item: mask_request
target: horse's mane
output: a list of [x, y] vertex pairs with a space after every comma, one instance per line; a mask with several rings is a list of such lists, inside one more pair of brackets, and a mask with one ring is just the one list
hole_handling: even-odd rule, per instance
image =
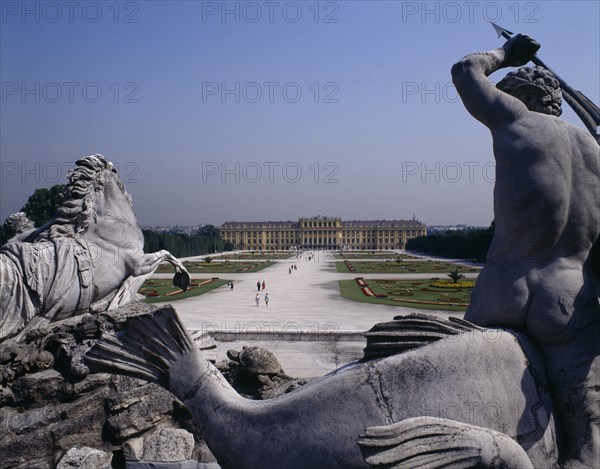
[[62, 201], [53, 219], [38, 236], [41, 238], [52, 239], [60, 237], [73, 237], [78, 234], [85, 233], [91, 222], [97, 219], [94, 193], [103, 187], [105, 177], [112, 177], [131, 203], [131, 199], [111, 162], [101, 155], [87, 156], [76, 161], [76, 167], [68, 173], [69, 182], [63, 189], [61, 195]]

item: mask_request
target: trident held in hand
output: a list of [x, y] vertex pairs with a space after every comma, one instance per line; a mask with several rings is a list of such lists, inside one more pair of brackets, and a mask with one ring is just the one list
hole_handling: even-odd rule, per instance
[[[534, 64], [543, 67], [552, 73], [559, 82], [562, 90], [563, 97], [582, 121], [595, 139], [600, 143], [600, 108], [596, 105], [580, 91], [574, 89], [569, 85], [553, 70], [534, 54], [531, 60]], [[508, 40], [512, 37], [513, 33], [492, 22], [491, 23], [499, 37], [503, 37]]]

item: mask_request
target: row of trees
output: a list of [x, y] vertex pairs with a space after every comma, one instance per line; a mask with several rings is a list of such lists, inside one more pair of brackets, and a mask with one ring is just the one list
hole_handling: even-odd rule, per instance
[[177, 257], [187, 257], [197, 255], [219, 252], [233, 249], [232, 243], [225, 243], [221, 237], [218, 229], [212, 225], [206, 225], [199, 229], [196, 234], [192, 235], [181, 233], [158, 232], [147, 230], [143, 230], [144, 238], [144, 251], [148, 253], [155, 252], [163, 249], [167, 250]]
[[[212, 225], [205, 225], [192, 235], [180, 233], [158, 232], [143, 229], [144, 239], [144, 251], [150, 253], [165, 249], [171, 252], [175, 257], [184, 257], [219, 252], [233, 249], [232, 243], [225, 243], [220, 236], [219, 229]], [[38, 228], [51, 220], [60, 204], [60, 195], [64, 185], [58, 184], [50, 188], [36, 189], [21, 209]], [[7, 219], [0, 227], [0, 246], [6, 243], [15, 233], [13, 228]]]
[[480, 262], [484, 262], [493, 237], [494, 227], [493, 222], [489, 229], [478, 229], [455, 231], [449, 231], [444, 233], [431, 235], [423, 236], [408, 240], [406, 247], [409, 250], [416, 251], [435, 256], [462, 259], [466, 259]]

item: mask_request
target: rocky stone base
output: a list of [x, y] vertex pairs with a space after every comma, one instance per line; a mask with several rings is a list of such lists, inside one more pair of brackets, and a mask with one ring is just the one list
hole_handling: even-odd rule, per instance
[[209, 463], [214, 460], [186, 408], [171, 394], [157, 385], [127, 377], [104, 374], [90, 374], [83, 363], [82, 356], [103, 334], [112, 332], [116, 324], [129, 316], [148, 312], [153, 307], [143, 304], [135, 304], [118, 310], [110, 315], [85, 315], [52, 325], [44, 330], [36, 331], [20, 342], [8, 340], [0, 344], [0, 469], [29, 468], [43, 469], [58, 468], [98, 469], [107, 467], [120, 468], [132, 467], [141, 469], [145, 463], [135, 461], [149, 461], [157, 467], [196, 468], [199, 462]]

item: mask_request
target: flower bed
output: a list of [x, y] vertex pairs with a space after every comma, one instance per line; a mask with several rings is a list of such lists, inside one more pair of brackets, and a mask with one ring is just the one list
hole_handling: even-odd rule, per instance
[[382, 294], [375, 293], [369, 286], [367, 282], [366, 282], [362, 277], [354, 279], [361, 288], [361, 290], [365, 295], [369, 297], [384, 298], [388, 298], [390, 295], [384, 293]]
[[431, 287], [440, 288], [446, 288], [450, 289], [457, 288], [473, 288], [475, 285], [475, 281], [469, 280], [463, 280], [458, 282], [446, 281], [436, 281], [430, 284]]
[[374, 297], [376, 296], [374, 292], [368, 287], [364, 287], [360, 289], [365, 295], [370, 297]]
[[390, 296], [403, 296], [401, 297], [408, 296], [414, 296], [414, 293], [411, 291], [407, 290], [399, 291], [401, 290], [390, 290], [389, 293]]
[[[367, 273], [430, 273], [432, 274], [445, 273], [458, 267], [454, 264], [446, 263], [438, 263], [424, 260], [414, 261], [407, 261], [399, 263], [389, 260], [382, 262], [378, 261], [358, 260], [352, 260], [352, 263], [347, 259], [342, 262], [337, 263], [338, 271], [342, 272], [352, 267], [352, 272]], [[463, 274], [478, 271], [478, 269], [467, 266], [458, 266], [459, 272]]]
[[413, 300], [401, 298], [391, 298], [391, 300], [399, 302], [403, 302], [414, 304], [425, 304], [429, 305], [448, 306], [452, 306], [467, 307], [470, 303], [458, 303], [438, 302], [422, 300]]

